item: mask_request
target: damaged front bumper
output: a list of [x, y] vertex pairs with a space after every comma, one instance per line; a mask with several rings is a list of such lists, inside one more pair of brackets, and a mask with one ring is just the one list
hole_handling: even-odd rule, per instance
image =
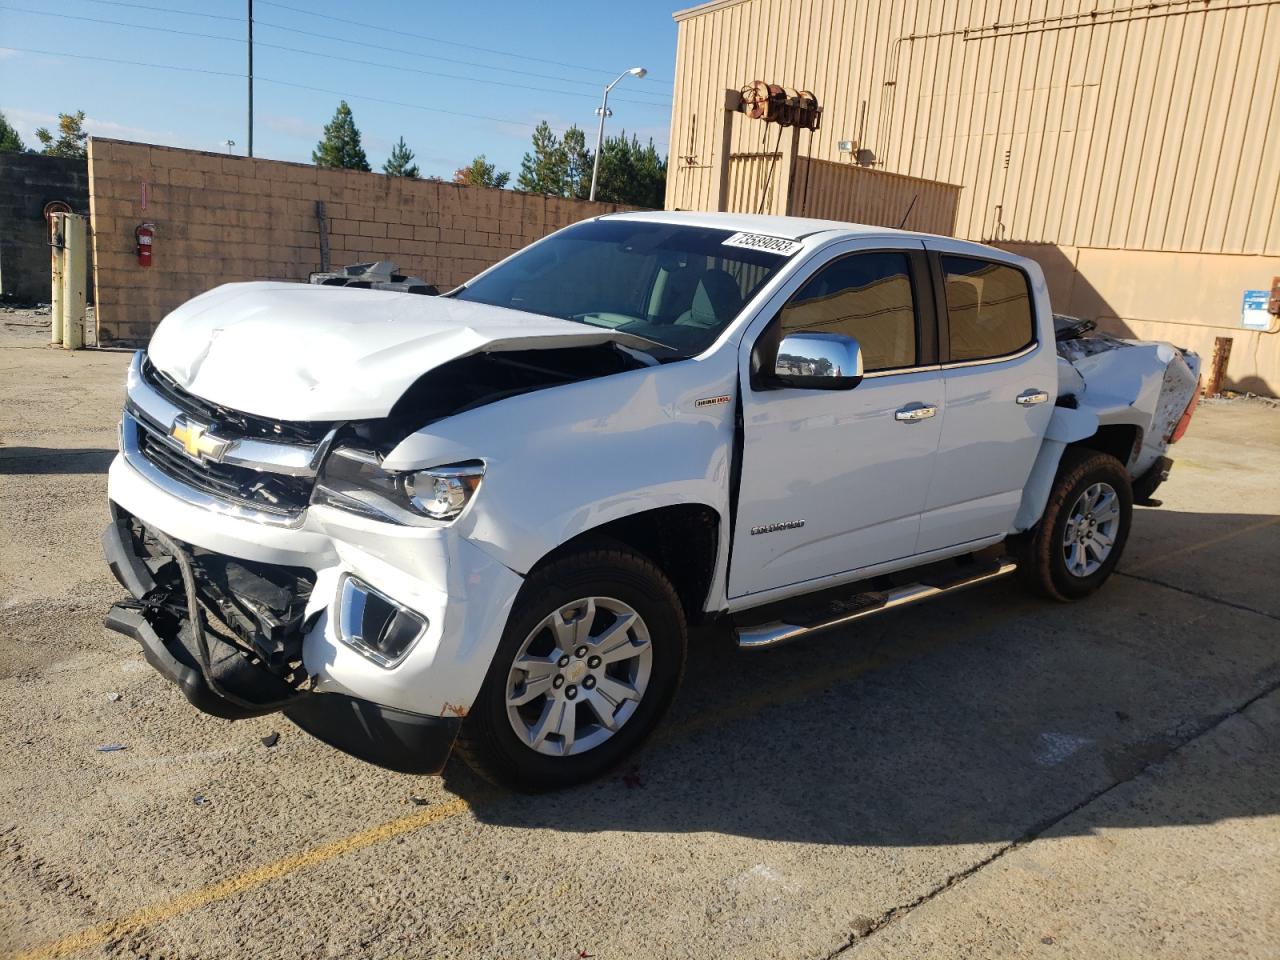
[[[103, 552], [114, 575], [134, 598], [111, 607], [104, 625], [137, 641], [148, 663], [179, 688], [190, 704], [211, 715], [232, 721], [280, 711], [307, 733], [361, 759], [402, 773], [435, 774], [445, 765], [462, 719], [424, 715], [340, 693], [314, 691], [302, 663], [302, 645], [308, 626], [302, 615], [315, 580], [305, 572], [235, 560], [178, 544], [161, 534], [182, 556], [173, 555], [142, 523], [117, 509], [102, 537]], [[184, 560], [191, 570], [201, 619], [194, 618], [179, 566]]]

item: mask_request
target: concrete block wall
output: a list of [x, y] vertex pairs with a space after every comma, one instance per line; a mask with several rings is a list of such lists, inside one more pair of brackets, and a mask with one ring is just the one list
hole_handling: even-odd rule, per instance
[[32, 154], [0, 154], [0, 299], [16, 302], [48, 302], [51, 294], [50, 259], [48, 228], [43, 216], [44, 204], [57, 200], [67, 202], [74, 213], [88, 213], [88, 172], [85, 160], [58, 158]]
[[[383, 259], [446, 290], [523, 246], [573, 222], [626, 208], [615, 204], [576, 201], [433, 181], [409, 179], [97, 138], [89, 143], [89, 190], [98, 299], [97, 315], [99, 343], [143, 343], [166, 313], [197, 294], [225, 282], [259, 279], [304, 281], [321, 267], [316, 200], [326, 203], [331, 267]], [[155, 223], [152, 267], [138, 266], [133, 230], [142, 222]]]

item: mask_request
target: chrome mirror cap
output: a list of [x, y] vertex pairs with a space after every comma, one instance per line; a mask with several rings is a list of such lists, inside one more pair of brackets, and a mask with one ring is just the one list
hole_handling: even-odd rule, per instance
[[863, 362], [860, 347], [856, 339], [840, 334], [812, 332], [796, 332], [785, 335], [780, 343], [775, 364], [774, 375], [779, 385], [797, 388], [837, 390], [855, 388], [863, 377]]

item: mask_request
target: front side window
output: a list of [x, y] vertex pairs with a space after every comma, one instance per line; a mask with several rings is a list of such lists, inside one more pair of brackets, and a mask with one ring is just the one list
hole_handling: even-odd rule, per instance
[[827, 264], [802, 286], [781, 312], [781, 334], [803, 331], [837, 333], [856, 339], [862, 351], [864, 370], [868, 372], [915, 366], [917, 359], [916, 316], [908, 255], [902, 252], [871, 252], [850, 255]]
[[965, 257], [941, 256], [941, 263], [947, 308], [951, 362], [998, 358], [1016, 353], [1035, 342], [1035, 331], [1029, 286], [1025, 274], [1017, 268], [985, 260]]
[[640, 220], [604, 218], [575, 225], [526, 250], [453, 293], [456, 298], [524, 311], [627, 332], [653, 340], [667, 348], [654, 355], [663, 360], [692, 356], [708, 348], [751, 299], [788, 261], [787, 255], [725, 243], [736, 235], [726, 230]]

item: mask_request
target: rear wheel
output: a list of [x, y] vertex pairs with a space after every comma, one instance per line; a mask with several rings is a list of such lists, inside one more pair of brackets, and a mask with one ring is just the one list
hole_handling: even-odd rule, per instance
[[1114, 456], [1085, 448], [1068, 448], [1064, 453], [1040, 523], [1014, 544], [1022, 580], [1035, 592], [1063, 602], [1081, 599], [1097, 590], [1112, 573], [1125, 547], [1131, 523], [1133, 499], [1130, 480], [1122, 464]]
[[535, 791], [571, 785], [600, 775], [637, 748], [658, 722], [673, 697], [685, 663], [686, 629], [681, 604], [670, 582], [650, 560], [626, 550], [596, 549], [566, 555], [532, 574], [518, 596], [495, 658], [460, 736], [457, 747], [465, 760], [485, 778], [517, 789]]

